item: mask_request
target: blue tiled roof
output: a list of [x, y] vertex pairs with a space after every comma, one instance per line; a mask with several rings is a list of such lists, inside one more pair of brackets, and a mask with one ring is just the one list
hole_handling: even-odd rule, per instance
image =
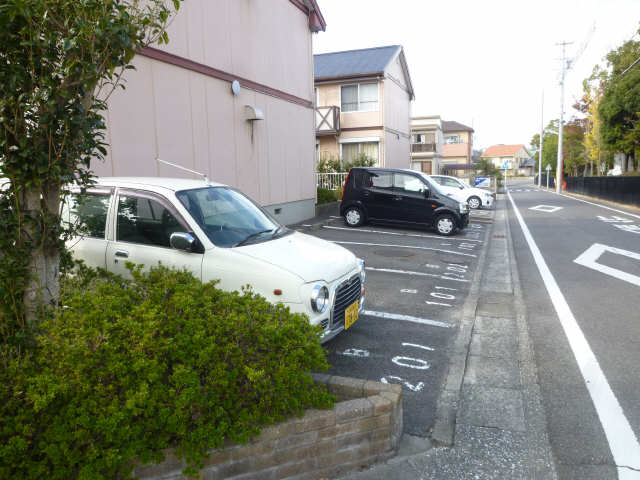
[[356, 50], [318, 54], [314, 55], [314, 75], [316, 79], [333, 78], [353, 75], [370, 74], [383, 72], [389, 63], [402, 48], [398, 45], [388, 46]]

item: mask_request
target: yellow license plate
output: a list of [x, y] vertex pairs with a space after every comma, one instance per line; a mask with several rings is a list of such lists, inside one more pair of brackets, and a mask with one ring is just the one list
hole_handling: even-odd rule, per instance
[[359, 302], [355, 300], [355, 302], [345, 309], [345, 329], [347, 329], [356, 322], [358, 318]]

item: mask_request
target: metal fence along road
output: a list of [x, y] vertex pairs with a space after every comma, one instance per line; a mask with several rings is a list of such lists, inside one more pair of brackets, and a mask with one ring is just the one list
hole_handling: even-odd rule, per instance
[[566, 177], [566, 191], [576, 193], [616, 202], [640, 206], [640, 176], [635, 177], [619, 176], [609, 176], [605, 177]]

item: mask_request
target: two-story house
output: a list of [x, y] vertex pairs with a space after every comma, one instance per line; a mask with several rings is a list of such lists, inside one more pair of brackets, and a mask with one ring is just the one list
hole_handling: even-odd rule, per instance
[[439, 174], [442, 158], [443, 144], [444, 140], [440, 115], [429, 116], [411, 117], [411, 168], [429, 174]]
[[400, 45], [389, 46], [314, 55], [314, 66], [316, 97], [316, 146], [317, 158], [326, 157], [340, 158], [348, 162], [363, 154], [372, 159], [379, 166], [399, 168], [410, 168], [410, 102], [415, 97], [404, 52]]
[[250, 0], [190, 0], [184, 3], [168, 28], [169, 44], [142, 49], [133, 59], [136, 70], [126, 71], [126, 90], [117, 90], [110, 99], [106, 114], [108, 153], [105, 162], [92, 162], [92, 168], [98, 176], [153, 176], [198, 178], [192, 174], [158, 162], [158, 158], [207, 175], [211, 180], [233, 186], [251, 196], [282, 223], [292, 223], [315, 215], [316, 186], [314, 177], [315, 111], [314, 107], [312, 34], [325, 29], [325, 22], [315, 0], [254, 1]]
[[467, 126], [455, 121], [448, 121], [442, 120], [442, 129], [444, 137], [444, 141], [442, 157], [442, 172], [448, 174], [458, 175], [463, 173], [471, 168], [472, 153], [473, 147], [473, 128]]
[[506, 170], [508, 175], [524, 174], [529, 175], [533, 173], [533, 165], [530, 161], [531, 155], [523, 144], [516, 144], [514, 145], [494, 145], [487, 148], [480, 157], [482, 158], [489, 159], [494, 167], [499, 169]]

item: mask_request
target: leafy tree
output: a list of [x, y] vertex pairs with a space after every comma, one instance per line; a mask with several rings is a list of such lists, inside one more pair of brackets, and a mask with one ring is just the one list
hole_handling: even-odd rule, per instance
[[60, 226], [59, 216], [62, 187], [72, 181], [85, 187], [91, 183], [90, 162], [105, 155], [103, 112], [110, 94], [118, 86], [122, 86], [122, 73], [131, 66], [134, 54], [145, 45], [168, 42], [166, 28], [172, 14], [179, 8], [180, 0], [112, 0], [5, 0], [0, 6], [0, 173], [9, 183], [0, 200], [0, 343], [20, 345], [27, 331], [35, 326], [40, 308], [56, 302], [59, 290], [58, 274], [65, 235]]
[[[543, 137], [542, 170], [545, 171], [547, 165], [550, 165], [552, 170], [555, 171], [557, 163], [558, 131], [558, 120], [551, 120], [544, 130]], [[530, 144], [532, 147], [536, 147], [536, 151], [534, 155], [534, 159], [537, 166], [539, 155], [539, 139], [540, 135], [537, 133], [531, 139]]]
[[601, 129], [602, 142], [613, 151], [624, 153], [627, 159], [631, 159], [635, 168], [638, 168], [638, 157], [636, 153], [640, 148], [640, 68], [636, 66], [626, 71], [636, 59], [640, 58], [640, 41], [630, 39], [617, 49], [610, 52], [606, 57], [610, 72], [606, 80], [606, 85], [598, 107], [598, 111], [602, 122]]
[[580, 172], [584, 173], [585, 169], [586, 161], [584, 140], [585, 136], [585, 125], [587, 121], [584, 119], [572, 118], [563, 128], [564, 136], [563, 149], [564, 171], [573, 175], [577, 176]]

